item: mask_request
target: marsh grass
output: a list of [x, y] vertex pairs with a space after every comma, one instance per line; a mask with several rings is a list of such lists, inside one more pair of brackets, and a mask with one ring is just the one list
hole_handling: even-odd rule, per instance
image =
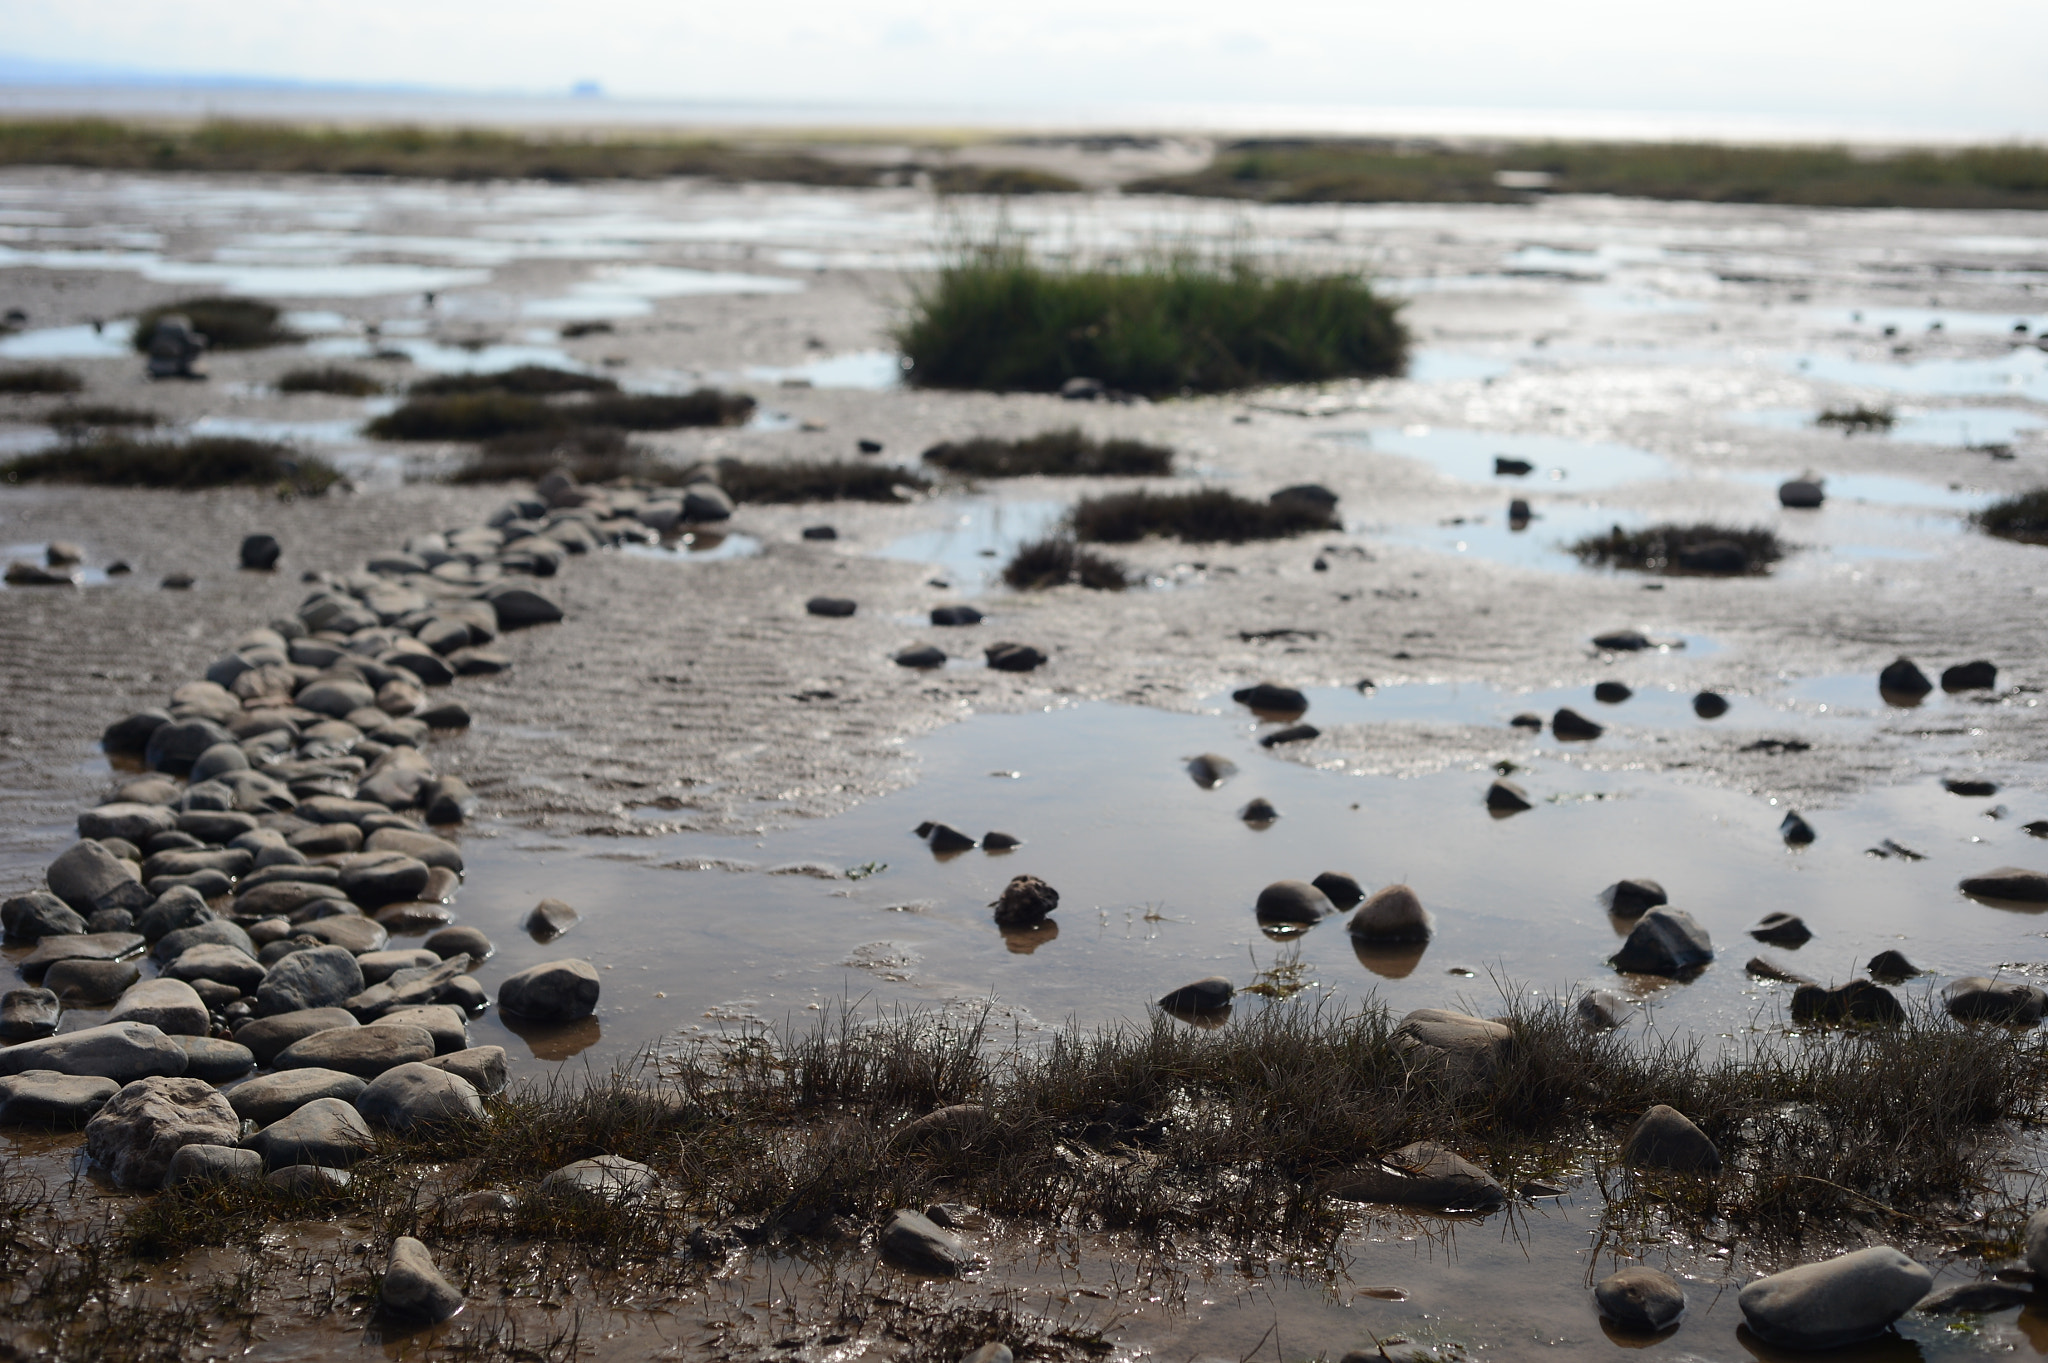
[[1163, 476], [1172, 473], [1172, 449], [1125, 438], [1101, 439], [1087, 435], [1076, 427], [1012, 439], [981, 437], [935, 445], [923, 453], [923, 460], [951, 472], [977, 477], [998, 478], [1037, 476]]
[[739, 502], [788, 503], [852, 500], [889, 503], [902, 501], [906, 495], [927, 491], [932, 481], [915, 471], [891, 465], [845, 461], [799, 461], [749, 462], [724, 458], [716, 464], [716, 481]]
[[1071, 584], [1094, 590], [1123, 590], [1132, 584], [1132, 577], [1123, 564], [1078, 545], [1071, 537], [1057, 534], [1020, 546], [1003, 568], [1003, 580], [1010, 587], [1021, 590], [1038, 590]]
[[301, 339], [279, 324], [280, 309], [260, 300], [223, 296], [203, 296], [150, 307], [138, 316], [131, 339], [134, 350], [147, 353], [158, 319], [177, 314], [187, 318], [195, 331], [206, 337], [209, 350], [258, 349]]
[[43, 420], [66, 439], [76, 439], [86, 431], [123, 427], [155, 427], [163, 420], [156, 412], [110, 404], [68, 404], [45, 413]]
[[56, 395], [76, 393], [85, 389], [84, 379], [74, 371], [58, 366], [0, 367], [0, 395]]
[[1839, 428], [1846, 434], [1874, 431], [1888, 431], [1895, 425], [1896, 417], [1891, 408], [1876, 408], [1861, 403], [1853, 407], [1824, 409], [1814, 420], [1817, 426]]
[[2048, 544], [2048, 488], [2039, 488], [1999, 500], [1975, 514], [1973, 521], [1985, 534], [2035, 544]]
[[628, 440], [623, 432], [614, 428], [583, 426], [561, 431], [551, 430], [522, 432], [491, 438], [447, 476], [447, 481], [456, 484], [535, 481], [560, 468], [581, 483], [607, 482], [622, 478], [659, 483], [672, 480], [679, 470], [663, 463], [655, 452]]
[[1119, 391], [1150, 396], [1227, 391], [1266, 384], [1397, 374], [1405, 369], [1408, 339], [1395, 305], [1382, 299], [1357, 275], [1302, 276], [1267, 272], [1248, 260], [1210, 261], [1185, 253], [1151, 257], [1134, 268], [1057, 270], [1036, 262], [1020, 244], [1001, 240], [958, 248], [930, 284], [914, 291], [908, 315], [894, 333], [913, 384], [924, 387], [1010, 391], [1056, 391], [1071, 378], [1088, 377]]
[[728, 393], [714, 389], [698, 389], [682, 395], [597, 395], [587, 402], [568, 407], [577, 424], [608, 426], [634, 431], [661, 431], [693, 427], [712, 427], [744, 424], [755, 408], [755, 400], [748, 395]]
[[1691, 574], [1728, 576], [1761, 574], [1785, 555], [1785, 546], [1771, 530], [1760, 528], [1736, 528], [1704, 523], [1685, 525], [1662, 523], [1631, 532], [1615, 525], [1607, 534], [1584, 537], [1571, 545], [1569, 550], [1584, 563], [1664, 574]]
[[1069, 177], [1033, 168], [974, 165], [955, 165], [934, 169], [930, 173], [933, 190], [942, 195], [989, 195], [1005, 197], [1046, 193], [1074, 193], [1083, 191], [1085, 186]]
[[1133, 543], [1153, 534], [1191, 543], [1242, 542], [1280, 538], [1338, 527], [1336, 516], [1321, 506], [1299, 500], [1253, 501], [1221, 488], [1207, 488], [1173, 492], [1135, 491], [1082, 499], [1069, 515], [1076, 538], [1084, 542]]
[[439, 375], [416, 381], [406, 391], [415, 398], [491, 392], [501, 392], [534, 397], [574, 393], [617, 392], [617, 383], [611, 379], [543, 365], [524, 365], [501, 371]]
[[0, 463], [0, 482], [13, 483], [38, 481], [181, 490], [234, 486], [268, 487], [286, 495], [321, 495], [342, 481], [340, 473], [324, 459], [277, 442], [226, 436], [194, 437], [178, 440], [145, 440], [123, 435], [108, 434]]
[[355, 397], [373, 396], [385, 391], [385, 385], [373, 377], [344, 366], [330, 366], [295, 368], [282, 375], [275, 386], [282, 393], [322, 393]]
[[491, 387], [414, 396], [396, 409], [367, 423], [366, 432], [374, 438], [405, 441], [481, 441], [507, 436], [592, 428], [644, 431], [731, 425], [743, 423], [754, 408], [753, 398], [706, 388], [682, 395], [629, 395], [600, 392], [585, 402], [551, 402], [539, 396]]

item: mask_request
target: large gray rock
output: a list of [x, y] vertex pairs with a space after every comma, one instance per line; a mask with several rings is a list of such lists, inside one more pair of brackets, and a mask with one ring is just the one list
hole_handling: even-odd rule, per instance
[[54, 1034], [61, 1019], [61, 1005], [57, 995], [46, 988], [26, 988], [6, 991], [0, 998], [0, 1043], [12, 1043], [40, 1039]]
[[498, 1000], [501, 1011], [535, 1021], [554, 1022], [572, 1021], [591, 1015], [600, 995], [600, 977], [594, 966], [582, 959], [567, 959], [535, 966], [507, 978], [500, 986]]
[[2048, 902], [2048, 874], [2016, 867], [2007, 866], [1965, 879], [1959, 885], [1963, 893], [1983, 898], [2035, 903]]
[[424, 1027], [375, 1023], [363, 1026], [335, 1028], [306, 1037], [286, 1048], [271, 1062], [276, 1069], [316, 1068], [333, 1069], [371, 1080], [397, 1065], [432, 1059], [435, 1053], [433, 1037]]
[[367, 836], [364, 846], [365, 850], [376, 852], [393, 852], [414, 858], [430, 867], [440, 867], [460, 873], [465, 867], [459, 848], [451, 842], [428, 833], [388, 827], [378, 829]]
[[381, 950], [389, 944], [389, 930], [379, 923], [359, 913], [351, 912], [323, 916], [298, 924], [294, 935], [310, 936], [327, 945], [342, 947], [358, 957]]
[[109, 1015], [109, 1023], [135, 1022], [151, 1024], [169, 1036], [206, 1036], [211, 1027], [208, 1008], [190, 984], [176, 979], [156, 978], [141, 981], [129, 988], [116, 1003]]
[[166, 832], [176, 826], [176, 814], [168, 808], [151, 804], [117, 801], [82, 811], [77, 818], [78, 836], [83, 839], [120, 838], [139, 845], [158, 833]]
[[1405, 1015], [1391, 1033], [1391, 1043], [1414, 1072], [1428, 1075], [1453, 1093], [1463, 1093], [1491, 1086], [1506, 1062], [1514, 1040], [1510, 1029], [1501, 1023], [1450, 1010], [1420, 1008]]
[[262, 1158], [256, 1151], [226, 1145], [196, 1144], [183, 1146], [171, 1158], [162, 1184], [167, 1188], [186, 1183], [248, 1183], [257, 1181], [262, 1175]]
[[653, 1170], [643, 1163], [613, 1155], [601, 1155], [568, 1164], [549, 1173], [539, 1184], [542, 1194], [594, 1196], [615, 1201], [633, 1201], [653, 1188], [657, 1180]]
[[1682, 1288], [1668, 1274], [1643, 1266], [1632, 1266], [1618, 1271], [1601, 1280], [1595, 1287], [1595, 1298], [1601, 1312], [1619, 1328], [1644, 1334], [1659, 1332], [1674, 1324], [1684, 1312], [1686, 1299]]
[[205, 945], [224, 945], [233, 947], [253, 957], [257, 949], [245, 930], [236, 923], [221, 918], [169, 932], [155, 944], [151, 954], [160, 962], [174, 961], [191, 949]]
[[147, 907], [153, 898], [141, 885], [136, 868], [111, 854], [99, 841], [80, 841], [58, 856], [45, 871], [50, 892], [84, 917], [103, 909], [124, 908], [136, 913]]
[[561, 621], [564, 614], [558, 605], [531, 589], [508, 582], [501, 582], [485, 589], [482, 595], [495, 612], [497, 627], [502, 631]]
[[139, 964], [132, 960], [68, 959], [51, 964], [42, 976], [45, 990], [54, 994], [63, 1004], [76, 1007], [107, 1007], [140, 978]]
[[432, 1036], [437, 1054], [451, 1054], [468, 1046], [467, 1019], [462, 1009], [444, 1004], [426, 1004], [389, 1009], [377, 1018], [378, 1025], [413, 1026], [423, 1028]]
[[239, 1137], [240, 1123], [226, 1099], [204, 1080], [182, 1077], [148, 1077], [127, 1084], [103, 1106], [85, 1128], [87, 1155], [124, 1188], [154, 1189], [162, 1185], [175, 1151], [187, 1145], [234, 1145]]
[[247, 1076], [255, 1067], [254, 1055], [246, 1048], [233, 1041], [208, 1036], [180, 1035], [173, 1038], [186, 1052], [188, 1061], [185, 1076], [217, 1084], [226, 1083]]
[[2030, 1026], [2039, 1023], [2048, 1004], [2048, 996], [2040, 988], [2015, 980], [1996, 980], [1986, 977], [1963, 977], [1953, 982], [1943, 991], [1945, 1009], [1952, 1016], [1962, 1020], [1978, 1020]]
[[1350, 920], [1349, 931], [1354, 938], [1371, 943], [1408, 943], [1429, 941], [1433, 932], [1433, 918], [1410, 887], [1396, 883], [1377, 891], [1360, 906]]
[[507, 1081], [507, 1058], [503, 1047], [487, 1045], [464, 1049], [441, 1055], [424, 1063], [465, 1079], [483, 1097], [503, 1092]]
[[391, 1068], [372, 1081], [354, 1100], [357, 1109], [371, 1125], [406, 1132], [418, 1126], [482, 1118], [484, 1111], [477, 1089], [457, 1074], [414, 1061]]
[[1684, 910], [1660, 907], [1648, 911], [1638, 920], [1622, 947], [1609, 961], [1620, 972], [1675, 976], [1713, 961], [1713, 950], [1708, 933]]
[[256, 1012], [264, 1016], [339, 1005], [363, 990], [363, 977], [353, 952], [339, 946], [327, 946], [295, 952], [271, 967], [257, 994]]
[[1891, 1246], [1874, 1246], [1819, 1263], [1807, 1264], [1751, 1282], [1742, 1289], [1737, 1300], [1752, 1331], [1767, 1343], [1804, 1350], [1829, 1349], [1875, 1336], [1919, 1302], [1932, 1288], [1932, 1273]]
[[69, 1075], [47, 1070], [28, 1070], [0, 1080], [0, 1126], [76, 1129], [84, 1126], [122, 1087], [115, 1081], [98, 1077]]
[[1424, 1207], [1442, 1211], [1489, 1210], [1506, 1202], [1506, 1191], [1488, 1172], [1432, 1142], [1415, 1142], [1380, 1160], [1329, 1176], [1320, 1185], [1325, 1194], [1347, 1200]]
[[234, 1039], [251, 1050], [259, 1064], [269, 1065], [278, 1054], [297, 1041], [320, 1032], [359, 1025], [358, 1020], [345, 1009], [338, 1007], [320, 1007], [259, 1018], [244, 1024], [235, 1031]]
[[1230, 1008], [1235, 991], [1231, 981], [1222, 976], [1213, 976], [1189, 983], [1171, 991], [1158, 1000], [1158, 1006], [1168, 1013], [1198, 1014], [1219, 1012]]
[[182, 1077], [187, 1063], [186, 1053], [174, 1040], [152, 1025], [133, 1022], [107, 1024], [0, 1049], [0, 1074], [19, 1074], [31, 1070], [49, 1070], [64, 1074], [107, 1078], [126, 1084], [146, 1077]]
[[338, 719], [346, 719], [354, 711], [375, 706], [375, 692], [361, 681], [330, 677], [312, 681], [300, 690], [293, 701], [299, 708]]
[[366, 908], [374, 908], [390, 903], [414, 900], [427, 886], [430, 868], [422, 861], [398, 851], [368, 851], [349, 857], [340, 867], [339, 887], [350, 900]]
[[441, 959], [436, 953], [422, 948], [385, 949], [366, 953], [357, 957], [367, 985], [373, 985], [386, 981], [394, 974], [403, 970], [425, 968], [429, 969], [439, 964]]
[[219, 944], [204, 944], [187, 949], [162, 969], [165, 977], [190, 983], [208, 980], [231, 986], [242, 994], [255, 994], [268, 972], [253, 957], [236, 947]]
[[9, 941], [40, 941], [43, 937], [82, 934], [88, 931], [87, 921], [56, 895], [44, 892], [31, 892], [23, 895], [9, 898], [0, 904], [0, 927]]
[[1692, 1121], [1670, 1106], [1659, 1104], [1649, 1108], [1625, 1137], [1622, 1150], [1622, 1161], [1631, 1166], [1687, 1172], [1718, 1172], [1722, 1164], [1721, 1156], [1711, 1140]]
[[233, 736], [219, 724], [204, 718], [175, 719], [156, 728], [148, 736], [143, 753], [145, 764], [153, 770], [185, 775], [206, 750], [218, 744], [233, 741]]
[[380, 1299], [384, 1308], [395, 1315], [433, 1322], [446, 1321], [463, 1309], [463, 1296], [438, 1271], [425, 1245], [411, 1236], [398, 1236], [394, 1240], [380, 1288]]
[[134, 929], [153, 944], [172, 932], [214, 921], [219, 917], [196, 890], [185, 885], [167, 891], [135, 917]]
[[281, 1071], [258, 1077], [238, 1086], [226, 1096], [237, 1115], [262, 1127], [280, 1121], [308, 1103], [324, 1098], [335, 1098], [352, 1104], [366, 1086], [366, 1081], [355, 1075], [317, 1067]]
[[336, 1097], [314, 1099], [248, 1138], [243, 1145], [260, 1153], [267, 1171], [302, 1164], [346, 1169], [374, 1147], [374, 1136], [353, 1105]]
[[973, 1256], [958, 1236], [938, 1226], [921, 1213], [907, 1209], [894, 1210], [880, 1232], [879, 1245], [884, 1256], [902, 1266], [918, 1272], [947, 1277], [957, 1276], [973, 1264]]
[[141, 951], [145, 940], [138, 934], [123, 932], [68, 934], [42, 938], [34, 949], [16, 963], [21, 976], [31, 981], [40, 981], [51, 966], [66, 961], [114, 962], [134, 956]]

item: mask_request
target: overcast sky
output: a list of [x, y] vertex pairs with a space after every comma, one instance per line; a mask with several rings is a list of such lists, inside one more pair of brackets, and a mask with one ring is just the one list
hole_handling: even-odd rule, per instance
[[1127, 102], [1282, 103], [1677, 112], [1835, 127], [2048, 138], [2048, 0], [1547, 0], [1354, 0], [1343, 4], [1296, 0], [1041, 0], [1007, 5], [978, 0], [785, 0], [747, 4], [725, 0], [0, 0], [0, 52], [12, 57], [157, 71], [554, 93], [589, 78], [614, 95], [685, 99], [1073, 106]]

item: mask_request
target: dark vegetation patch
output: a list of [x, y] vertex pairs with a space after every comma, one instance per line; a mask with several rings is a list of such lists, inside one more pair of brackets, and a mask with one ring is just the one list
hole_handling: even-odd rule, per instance
[[392, 440], [484, 440], [524, 433], [568, 431], [593, 427], [646, 431], [738, 424], [744, 422], [755, 406], [753, 398], [706, 388], [682, 395], [635, 395], [600, 393], [585, 402], [559, 402], [493, 387], [411, 397], [395, 410], [370, 422], [365, 429], [373, 437]]
[[1250, 500], [1224, 489], [1208, 488], [1158, 493], [1142, 490], [1082, 499], [1069, 514], [1076, 538], [1084, 542], [1132, 543], [1154, 534], [1191, 543], [1232, 542], [1282, 538], [1302, 533], [1337, 528], [1338, 522], [1331, 511], [1312, 503], [1288, 499], [1262, 502]]
[[0, 395], [67, 394], [83, 391], [85, 385], [82, 377], [74, 371], [58, 366], [0, 367]]
[[283, 494], [320, 495], [342, 480], [337, 470], [323, 459], [277, 442], [226, 436], [194, 437], [182, 440], [146, 440], [120, 435], [104, 435], [54, 450], [22, 456], [0, 464], [0, 481], [11, 483], [37, 481], [184, 490], [242, 485], [274, 488]]
[[1078, 193], [1085, 188], [1080, 182], [1056, 173], [1031, 168], [971, 165], [956, 165], [933, 169], [930, 173], [933, 190], [944, 195], [983, 195], [1010, 196], [1046, 193]]
[[2048, 488], [2040, 488], [1999, 500], [1976, 514], [1973, 519], [1982, 530], [1994, 536], [2039, 544], [2048, 544]]
[[914, 471], [889, 465], [843, 461], [747, 462], [725, 458], [716, 464], [716, 482], [739, 502], [784, 503], [849, 500], [892, 502], [903, 500], [903, 488], [915, 493], [930, 489], [931, 481]]
[[162, 421], [158, 413], [145, 409], [131, 408], [113, 404], [68, 404], [45, 413], [44, 421], [66, 439], [76, 439], [86, 431], [121, 427], [154, 427]]
[[1408, 339], [1395, 305], [1381, 299], [1356, 275], [1299, 276], [1268, 273], [1247, 262], [1213, 264], [1183, 255], [1155, 259], [1129, 270], [1052, 270], [1035, 263], [1020, 247], [999, 243], [960, 251], [913, 299], [909, 316], [894, 334], [913, 383], [924, 387], [1054, 392], [1072, 378], [1090, 378], [1117, 390], [1149, 396], [1234, 390], [1258, 385], [1401, 373], [1405, 369]]
[[323, 393], [356, 397], [370, 396], [383, 392], [386, 386], [376, 378], [345, 366], [331, 366], [296, 368], [288, 371], [278, 380], [277, 389], [284, 393]]
[[1070, 536], [1054, 535], [1021, 546], [1005, 566], [1002, 577], [1007, 585], [1020, 590], [1036, 590], [1071, 584], [1095, 590], [1122, 590], [1131, 584], [1131, 577], [1124, 565], [1080, 546]]
[[568, 393], [594, 392], [617, 392], [617, 383], [608, 378], [542, 365], [523, 365], [501, 371], [439, 375], [416, 381], [407, 390], [412, 397], [425, 397], [470, 394], [494, 391], [529, 396], [550, 396]]
[[1615, 525], [1607, 534], [1584, 537], [1570, 546], [1571, 552], [1587, 564], [1668, 574], [1759, 575], [1784, 556], [1785, 546], [1770, 529], [1738, 528], [1702, 523], [1687, 525], [1664, 523], [1631, 532]]
[[711, 389], [699, 389], [683, 395], [598, 395], [587, 402], [566, 408], [578, 424], [610, 426], [637, 431], [658, 431], [692, 427], [727, 426], [745, 423], [756, 405], [753, 397]]
[[158, 321], [165, 316], [181, 315], [188, 319], [193, 330], [206, 337], [210, 350], [253, 349], [292, 342], [301, 339], [279, 325], [280, 309], [260, 300], [222, 296], [205, 296], [163, 304], [146, 310], [138, 317], [131, 339], [135, 350], [147, 352]]
[[1896, 417], [1891, 409], [1859, 404], [1853, 407], [1824, 409], [1814, 420], [1817, 426], [1840, 428], [1845, 434], [1875, 431], [1888, 431], [1895, 425]]
[[599, 483], [624, 478], [660, 483], [677, 470], [661, 461], [657, 453], [627, 440], [625, 433], [614, 428], [576, 427], [564, 431], [548, 430], [522, 432], [491, 438], [447, 477], [450, 482], [460, 484], [535, 481], [558, 469], [568, 472], [580, 483]]
[[1172, 473], [1172, 449], [1127, 438], [1097, 439], [1073, 427], [1015, 439], [980, 437], [937, 445], [923, 452], [923, 460], [946, 470], [977, 477], [1070, 476], [1160, 476]]
[[1510, 143], [1476, 146], [1417, 140], [1252, 139], [1228, 145], [1202, 170], [1127, 183], [1126, 192], [1155, 192], [1276, 202], [1525, 202], [1544, 193], [1593, 193], [1657, 199], [1857, 207], [2048, 208], [2048, 148], [2011, 145], [1940, 150], [1906, 150], [1878, 156], [1838, 147], [1750, 147], [1686, 143], [1636, 144], [1581, 142]]

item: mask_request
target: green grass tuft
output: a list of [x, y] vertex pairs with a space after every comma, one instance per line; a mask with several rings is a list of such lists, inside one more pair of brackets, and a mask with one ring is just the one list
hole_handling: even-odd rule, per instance
[[18, 368], [0, 368], [0, 395], [69, 394], [83, 391], [85, 384], [81, 376], [74, 371], [56, 366], [29, 366]]
[[941, 268], [935, 281], [915, 294], [909, 316], [894, 334], [916, 386], [1004, 391], [1057, 391], [1069, 378], [1088, 377], [1115, 389], [1148, 396], [1226, 391], [1266, 384], [1397, 374], [1405, 368], [1408, 338], [1394, 305], [1379, 298], [1354, 275], [1296, 276], [1267, 273], [1244, 261], [1214, 266], [1183, 255], [1155, 260], [1131, 271], [1056, 271], [1037, 264], [1018, 246], [999, 243], [966, 249]]
[[1845, 434], [1873, 431], [1888, 431], [1895, 425], [1896, 417], [1890, 408], [1875, 408], [1862, 404], [1849, 408], [1831, 408], [1823, 410], [1814, 420], [1817, 426], [1840, 428]]
[[413, 397], [425, 397], [470, 394], [494, 391], [534, 397], [583, 392], [617, 392], [617, 383], [611, 379], [542, 365], [524, 365], [501, 371], [439, 375], [414, 382], [407, 391]]
[[986, 437], [939, 444], [923, 452], [923, 460], [952, 472], [980, 477], [1067, 476], [1160, 476], [1172, 473], [1172, 449], [1129, 439], [1100, 440], [1083, 434], [1078, 428], [1045, 432], [1031, 437], [1008, 440]]
[[67, 404], [45, 414], [43, 420], [67, 439], [75, 439], [85, 431], [118, 427], [153, 427], [161, 423], [162, 418], [156, 412], [110, 404]]
[[276, 385], [281, 393], [323, 393], [355, 397], [371, 396], [385, 391], [385, 385], [373, 377], [342, 366], [294, 368], [281, 376]]
[[1308, 532], [1335, 529], [1340, 524], [1332, 513], [1315, 504], [1290, 499], [1262, 502], [1246, 499], [1224, 489], [1208, 488], [1177, 492], [1156, 493], [1143, 490], [1085, 499], [1075, 506], [1070, 519], [1077, 539], [1087, 542], [1132, 543], [1154, 534], [1191, 543], [1232, 542], [1282, 538]]
[[193, 330], [205, 336], [210, 350], [254, 349], [296, 341], [298, 337], [279, 325], [280, 309], [259, 300], [220, 296], [204, 296], [161, 305], [148, 309], [138, 317], [132, 336], [133, 348], [146, 354], [158, 319], [171, 315], [182, 315], [190, 321]]
[[740, 424], [754, 408], [753, 398], [704, 388], [685, 395], [630, 395], [601, 393], [587, 402], [551, 403], [541, 398], [495, 388], [412, 397], [400, 407], [370, 422], [365, 429], [372, 437], [391, 440], [487, 440], [505, 436], [598, 427], [645, 431]]
[[2002, 499], [1979, 512], [1973, 517], [1974, 523], [1986, 533], [1999, 537], [2037, 544], [2048, 544], [2048, 488], [2040, 488]]
[[558, 469], [569, 473], [578, 483], [599, 483], [627, 477], [655, 483], [671, 481], [682, 471], [661, 462], [655, 452], [629, 442], [619, 429], [600, 427], [574, 427], [564, 430], [544, 430], [505, 435], [490, 439], [448, 476], [447, 481], [457, 484], [535, 481]]
[[719, 460], [716, 471], [718, 484], [738, 502], [791, 503], [851, 500], [888, 503], [902, 501], [898, 488], [921, 492], [931, 487], [930, 480], [913, 471], [890, 465], [842, 461], [746, 462], [735, 459]]
[[339, 472], [323, 459], [275, 442], [234, 437], [196, 437], [180, 441], [140, 440], [125, 436], [109, 435], [52, 451], [18, 457], [0, 464], [0, 481], [11, 483], [38, 481], [181, 490], [243, 485], [270, 487], [287, 494], [320, 495], [342, 480]]
[[757, 405], [752, 397], [713, 389], [699, 389], [683, 395], [600, 395], [586, 403], [567, 408], [579, 424], [610, 426], [637, 431], [660, 431], [691, 427], [743, 425]]
[[1080, 546], [1071, 538], [1055, 535], [1021, 546], [1004, 567], [1003, 577], [1006, 584], [1018, 590], [1036, 590], [1071, 584], [1094, 590], [1121, 591], [1132, 584], [1131, 576], [1122, 564]]
[[1616, 525], [1607, 534], [1585, 537], [1569, 547], [1583, 563], [1667, 574], [1759, 575], [1784, 556], [1785, 547], [1772, 530], [1725, 527], [1708, 523], [1684, 525], [1665, 523], [1630, 532]]
[[983, 195], [1010, 196], [1046, 193], [1071, 193], [1084, 191], [1085, 186], [1069, 177], [1046, 171], [1028, 168], [972, 165], [957, 165], [932, 170], [931, 175], [932, 188], [941, 195]]

